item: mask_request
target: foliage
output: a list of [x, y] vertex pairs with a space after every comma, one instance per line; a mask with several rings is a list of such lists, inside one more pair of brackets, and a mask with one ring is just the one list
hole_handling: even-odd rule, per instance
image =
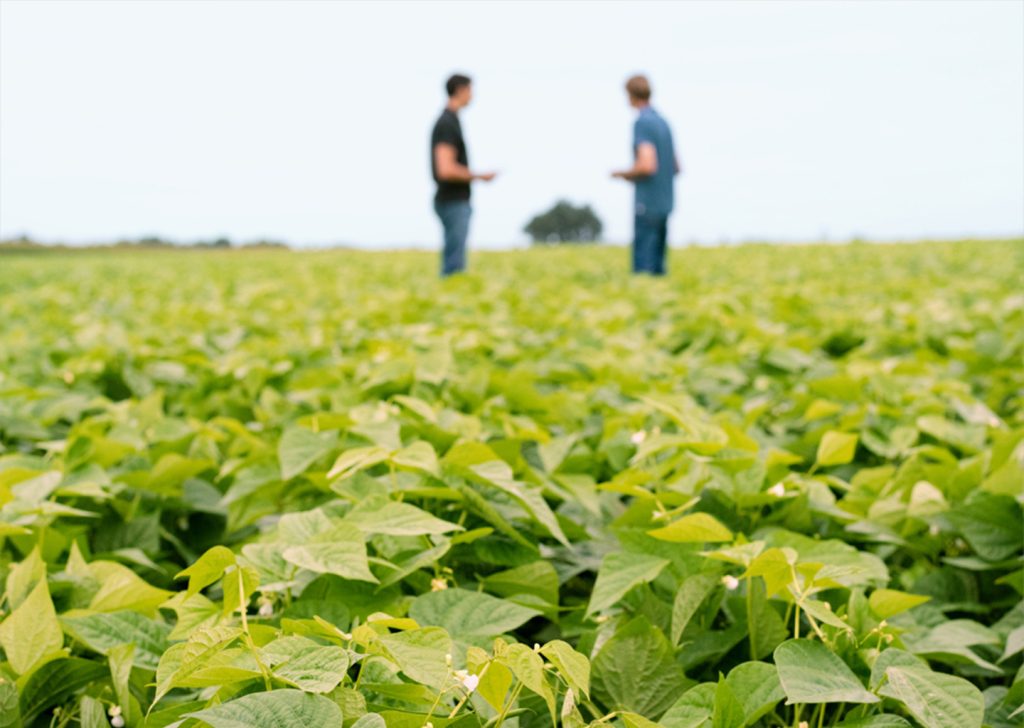
[[533, 217], [522, 230], [532, 237], [533, 243], [565, 243], [594, 242], [599, 240], [604, 226], [590, 205], [576, 206], [566, 200], [560, 200], [550, 209]]
[[600, 725], [683, 728], [807, 725], [867, 728], [1000, 728], [1019, 724], [1024, 693], [1022, 503], [1024, 487], [1024, 246], [1019, 242], [691, 249], [673, 254], [674, 276], [656, 281], [628, 278], [624, 250], [579, 248], [478, 256], [475, 274], [437, 282], [432, 254], [273, 251], [6, 257], [0, 276], [0, 726], [398, 727]]

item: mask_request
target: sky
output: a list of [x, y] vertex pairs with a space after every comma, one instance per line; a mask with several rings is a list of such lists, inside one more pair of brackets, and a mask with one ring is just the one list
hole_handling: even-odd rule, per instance
[[672, 244], [1017, 235], [1024, 233], [1024, 6], [1023, 2], [666, 2], [464, 3], [206, 2], [30, 2], [0, 1], [0, 236], [82, 243], [155, 235], [182, 242], [226, 236], [236, 241], [275, 239], [298, 245], [438, 246], [441, 232], [433, 211], [427, 139], [445, 100], [443, 81], [455, 70], [474, 78], [474, 103], [461, 114], [472, 167], [500, 172], [493, 184], [475, 186], [470, 244], [479, 248], [524, 245], [526, 221], [561, 198], [592, 205], [605, 223], [605, 240], [623, 242], [631, 238], [631, 188], [608, 173], [630, 163], [633, 118], [622, 87], [627, 76], [644, 71], [653, 82], [653, 104], [670, 123], [684, 167], [669, 235]]

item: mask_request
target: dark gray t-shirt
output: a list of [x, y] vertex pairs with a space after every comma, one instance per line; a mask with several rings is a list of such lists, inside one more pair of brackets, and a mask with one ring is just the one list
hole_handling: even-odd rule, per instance
[[634, 154], [641, 143], [650, 143], [655, 147], [657, 156], [657, 172], [653, 175], [639, 179], [635, 182], [635, 211], [638, 216], [667, 216], [673, 211], [674, 203], [675, 153], [672, 135], [667, 123], [651, 106], [645, 106], [640, 112], [634, 124], [633, 148]]
[[434, 200], [439, 202], [454, 201], [464, 201], [470, 199], [470, 183], [440, 181], [437, 174], [435, 152], [437, 145], [442, 143], [452, 145], [456, 151], [456, 159], [458, 163], [468, 167], [468, 156], [458, 116], [452, 111], [446, 108], [439, 117], [433, 128], [431, 136], [430, 153], [431, 166], [433, 179], [437, 182], [437, 191]]

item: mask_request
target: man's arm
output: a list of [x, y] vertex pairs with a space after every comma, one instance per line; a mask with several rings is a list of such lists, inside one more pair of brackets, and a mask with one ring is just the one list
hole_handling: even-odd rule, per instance
[[496, 176], [494, 172], [475, 174], [467, 167], [457, 162], [457, 152], [453, 145], [445, 143], [439, 143], [434, 148], [435, 163], [438, 177], [442, 181], [467, 183], [477, 180], [490, 181]]
[[658, 171], [657, 153], [654, 144], [647, 142], [637, 145], [636, 157], [634, 166], [626, 170], [614, 171], [611, 176], [631, 181], [635, 181], [642, 178], [654, 175]]

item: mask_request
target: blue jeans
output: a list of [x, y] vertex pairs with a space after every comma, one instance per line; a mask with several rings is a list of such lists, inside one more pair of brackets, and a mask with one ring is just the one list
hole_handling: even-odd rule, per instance
[[446, 276], [465, 270], [466, 266], [466, 244], [471, 213], [471, 207], [469, 201], [435, 201], [434, 208], [442, 224], [444, 232], [444, 241], [441, 259], [441, 275]]
[[635, 218], [635, 229], [632, 253], [633, 273], [646, 273], [659, 276], [664, 275], [666, 271], [665, 263], [667, 243], [667, 215], [637, 214]]

